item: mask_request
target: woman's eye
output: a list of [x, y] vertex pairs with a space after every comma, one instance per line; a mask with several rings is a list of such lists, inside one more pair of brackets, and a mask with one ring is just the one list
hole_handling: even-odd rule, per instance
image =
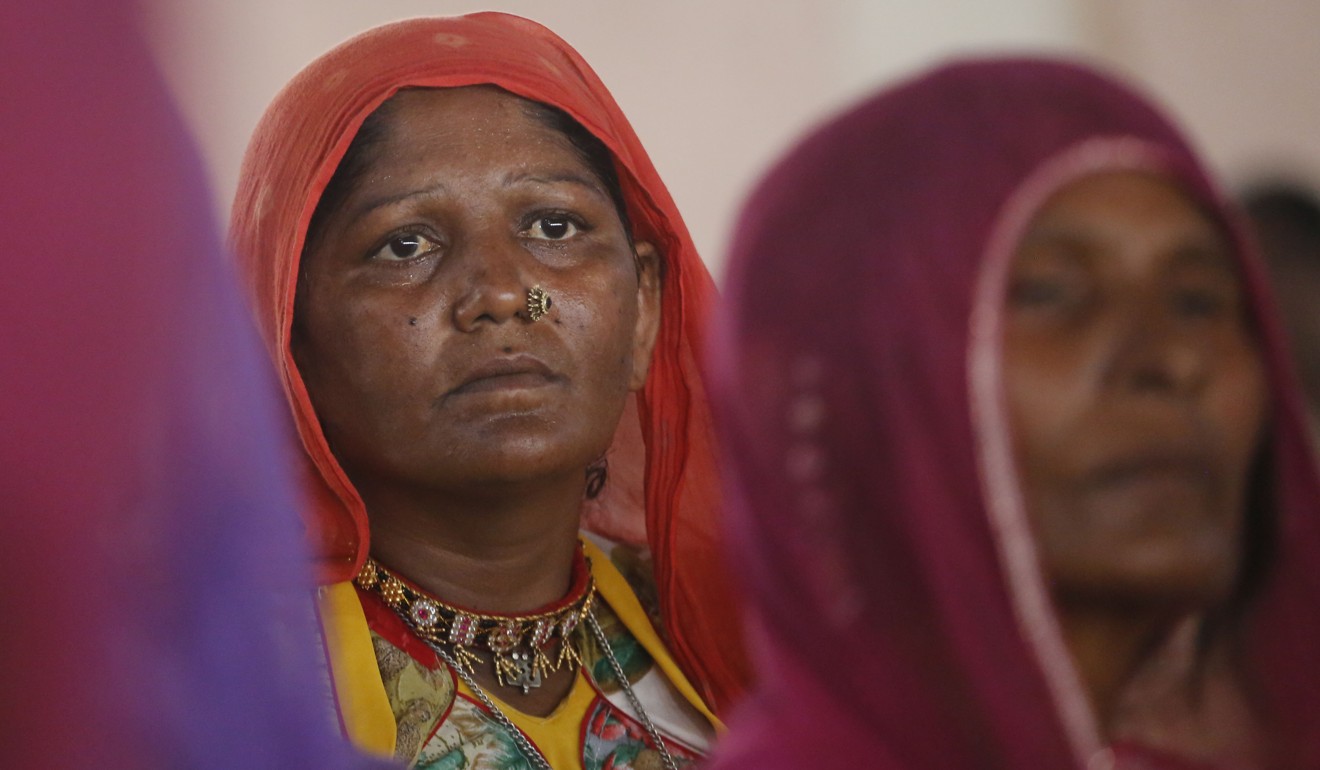
[[1226, 314], [1234, 304], [1231, 298], [1223, 293], [1210, 290], [1184, 290], [1176, 293], [1173, 298], [1174, 309], [1181, 316], [1188, 318], [1214, 318]]
[[576, 235], [579, 231], [578, 225], [568, 215], [549, 215], [537, 218], [525, 232], [530, 238], [546, 240], [563, 240]]
[[1071, 301], [1074, 292], [1065, 281], [1042, 278], [1022, 278], [1012, 282], [1009, 292], [1010, 305], [1020, 308], [1040, 308], [1060, 305]]
[[405, 261], [437, 249], [438, 245], [424, 236], [417, 234], [403, 234], [393, 238], [371, 255], [371, 259], [386, 261]]

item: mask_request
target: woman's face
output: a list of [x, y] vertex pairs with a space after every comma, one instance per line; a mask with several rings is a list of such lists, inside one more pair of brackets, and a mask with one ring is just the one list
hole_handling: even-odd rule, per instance
[[1105, 173], [1087, 177], [1060, 190], [1035, 216], [1018, 248], [1010, 271], [1005, 326], [1005, 376], [1015, 447], [1027, 508], [1037, 531], [1045, 566], [1059, 600], [1108, 603], [1153, 602], [1198, 606], [1222, 597], [1231, 589], [1237, 572], [1250, 467], [1261, 441], [1267, 406], [1266, 382], [1229, 241], [1178, 187], [1159, 177], [1135, 173]]
[[[563, 135], [529, 116], [525, 101], [494, 88], [405, 90], [390, 101], [383, 138], [370, 152], [365, 170], [307, 247], [299, 278], [292, 351], [330, 445], [358, 488], [470, 488], [578, 474], [609, 446], [629, 391], [643, 385], [659, 323], [658, 257], [648, 243], [638, 243], [636, 258], [607, 188]], [[527, 313], [528, 290], [540, 286], [551, 298], [550, 310], [536, 322]]]

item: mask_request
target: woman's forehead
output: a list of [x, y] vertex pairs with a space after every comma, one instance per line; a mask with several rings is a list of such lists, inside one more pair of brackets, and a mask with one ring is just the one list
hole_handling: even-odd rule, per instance
[[360, 157], [341, 161], [355, 165], [343, 209], [351, 219], [425, 188], [441, 192], [452, 182], [485, 176], [491, 186], [509, 187], [517, 183], [572, 184], [608, 198], [598, 174], [588, 165], [563, 133], [535, 118], [535, 103], [492, 87], [465, 87], [450, 89], [411, 89], [393, 96], [373, 117], [372, 140], [362, 147]]

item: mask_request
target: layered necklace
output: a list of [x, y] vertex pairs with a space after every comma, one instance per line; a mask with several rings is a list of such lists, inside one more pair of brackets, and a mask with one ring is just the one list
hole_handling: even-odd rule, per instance
[[485, 614], [449, 605], [427, 594], [369, 558], [353, 582], [360, 588], [377, 594], [439, 658], [459, 676], [497, 722], [509, 732], [524, 755], [540, 770], [553, 770], [546, 759], [475, 680], [474, 665], [487, 665], [477, 650], [489, 652], [497, 681], [501, 686], [521, 688], [524, 694], [541, 685], [544, 677], [565, 667], [573, 668], [582, 663], [575, 632], [586, 625], [659, 753], [665, 770], [678, 770], [662, 737], [635, 694], [592, 610], [597, 594], [588, 559], [579, 553], [574, 565], [574, 582], [565, 598], [548, 610], [528, 615]]

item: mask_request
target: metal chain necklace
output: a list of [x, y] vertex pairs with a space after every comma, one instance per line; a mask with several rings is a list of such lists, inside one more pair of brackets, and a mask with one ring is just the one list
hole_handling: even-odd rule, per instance
[[676, 764], [669, 752], [661, 735], [632, 689], [631, 685], [596, 619], [593, 611], [589, 610], [587, 616], [588, 625], [605, 655], [628, 700], [639, 717], [661, 756], [662, 762], [666, 770], [677, 770]]
[[502, 711], [476, 682], [466, 669], [459, 666], [456, 660], [436, 642], [423, 638], [424, 643], [431, 648], [444, 663], [460, 677], [496, 721], [512, 738], [522, 754], [532, 765], [540, 770], [554, 770], [544, 756], [512, 722], [510, 718]]
[[[544, 756], [475, 680], [471, 673], [463, 667], [433, 638], [419, 637], [458, 675], [500, 726], [504, 728], [513, 739], [525, 758], [540, 770], [555, 770]], [[668, 770], [678, 770], [676, 762], [669, 752], [662, 736], [640, 702], [595, 617], [594, 610], [588, 608], [586, 615], [587, 624], [601, 649], [627, 698], [643, 724], [656, 749], [660, 753], [663, 766]]]

